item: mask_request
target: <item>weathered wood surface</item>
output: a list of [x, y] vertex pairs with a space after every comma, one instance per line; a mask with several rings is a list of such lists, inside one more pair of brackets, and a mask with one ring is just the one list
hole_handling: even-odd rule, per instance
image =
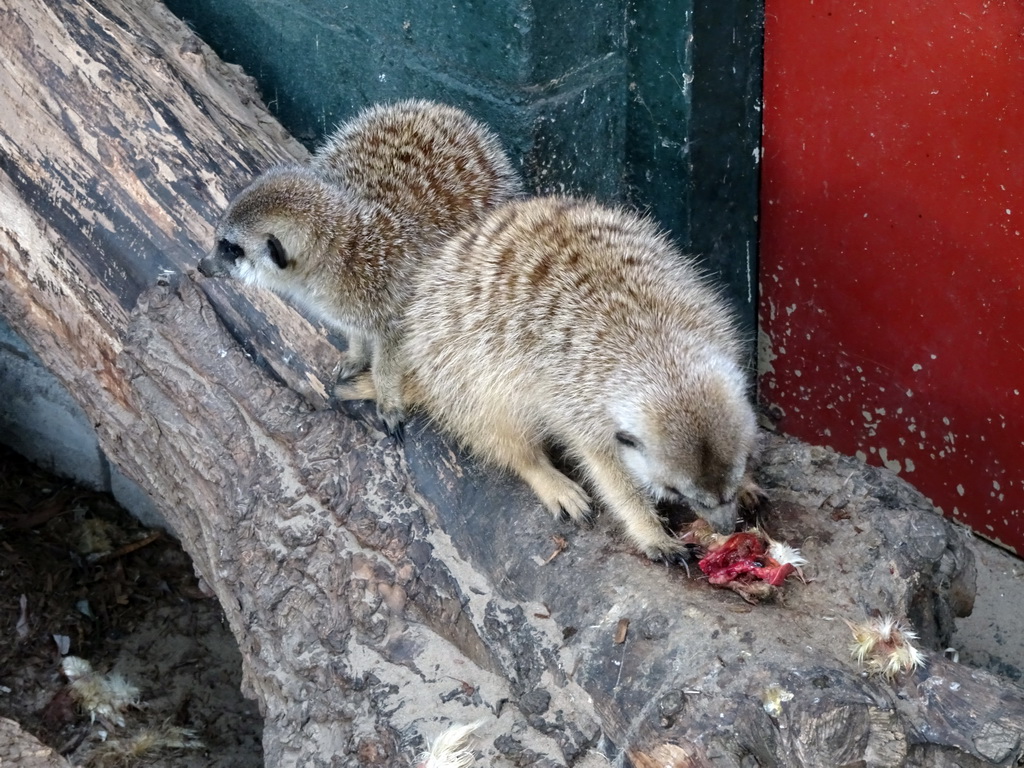
[[[488, 716], [479, 744], [483, 765], [945, 766], [1014, 765], [1023, 752], [1024, 695], [1019, 687], [930, 654], [927, 666], [890, 684], [862, 676], [849, 657], [846, 619], [859, 620], [872, 611], [908, 614], [931, 648], [942, 648], [973, 598], [973, 565], [965, 534], [936, 515], [921, 496], [887, 473], [781, 438], [767, 436], [762, 479], [771, 499], [769, 529], [808, 555], [810, 584], [789, 584], [780, 604], [752, 607], [680, 570], [649, 563], [628, 550], [603, 516], [592, 531], [554, 522], [518, 483], [481, 470], [419, 422], [412, 423], [403, 452], [380, 432], [371, 407], [330, 410], [325, 391], [339, 356], [323, 335], [274, 298], [186, 274], [209, 244], [212, 222], [234, 190], [272, 161], [305, 155], [254, 100], [246, 80], [217, 60], [157, 3], [105, 0], [52, 4], [39, 0], [0, 0], [0, 310], [75, 395], [95, 423], [110, 459], [151, 494], [220, 600], [243, 653], [246, 691], [258, 699], [265, 714], [267, 765], [404, 765], [445, 724]], [[556, 533], [569, 547], [547, 563]], [[629, 619], [625, 643], [613, 643], [621, 619]], [[776, 710], [763, 704], [784, 691]]]
[[15, 766], [19, 768], [66, 768], [69, 763], [53, 749], [42, 744], [33, 736], [27, 733], [14, 721], [0, 717], [0, 766]]

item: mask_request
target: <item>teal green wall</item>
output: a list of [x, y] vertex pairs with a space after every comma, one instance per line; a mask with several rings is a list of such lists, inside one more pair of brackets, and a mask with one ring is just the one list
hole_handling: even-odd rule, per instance
[[757, 155], [760, 133], [761, 0], [449, 0], [445, 2], [358, 0], [166, 0], [169, 7], [196, 29], [224, 59], [240, 64], [259, 82], [265, 101], [294, 135], [311, 146], [365, 104], [408, 97], [433, 98], [458, 105], [497, 129], [534, 191], [582, 194], [608, 202], [625, 202], [651, 213], [685, 249], [700, 254], [713, 272], [720, 275], [753, 337], [756, 278]]

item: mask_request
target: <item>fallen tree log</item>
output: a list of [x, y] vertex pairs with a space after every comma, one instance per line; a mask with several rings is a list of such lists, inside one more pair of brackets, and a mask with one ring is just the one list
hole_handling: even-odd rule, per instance
[[[327, 393], [339, 355], [327, 335], [271, 296], [195, 277], [192, 268], [211, 241], [212, 223], [235, 189], [272, 162], [306, 155], [253, 98], [251, 84], [216, 58], [158, 3], [99, 0], [50, 5], [43, 0], [0, 0], [0, 310], [90, 414], [109, 459], [150, 493], [221, 603], [243, 655], [245, 688], [264, 711], [267, 765], [410, 765], [427, 739], [451, 723], [487, 718], [476, 743], [483, 765], [784, 766], [1014, 766], [1024, 753], [1024, 695], [1018, 686], [943, 658], [955, 617], [971, 610], [974, 565], [966, 537], [897, 477], [823, 450], [767, 434], [760, 478], [771, 498], [766, 523], [775, 537], [803, 547], [810, 582], [789, 584], [777, 604], [753, 606], [680, 570], [650, 563], [629, 550], [603, 515], [592, 531], [553, 521], [522, 486], [477, 466], [421, 422], [411, 424], [403, 451], [382, 433], [369, 405], [333, 409]], [[910, 617], [929, 653], [923, 667], [889, 681], [864, 675], [850, 657], [847, 625], [876, 611]]]
[[0, 765], [4, 765], [5, 760], [14, 765], [24, 768], [64, 768], [69, 764], [55, 750], [40, 743], [36, 738], [22, 730], [18, 724], [8, 719], [0, 718]]

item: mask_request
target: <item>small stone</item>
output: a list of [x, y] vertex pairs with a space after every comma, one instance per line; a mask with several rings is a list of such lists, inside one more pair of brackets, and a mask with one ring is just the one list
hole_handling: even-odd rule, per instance
[[534, 689], [521, 697], [519, 704], [520, 708], [524, 713], [536, 715], [540, 715], [547, 711], [550, 704], [551, 696], [547, 691], [540, 689]]

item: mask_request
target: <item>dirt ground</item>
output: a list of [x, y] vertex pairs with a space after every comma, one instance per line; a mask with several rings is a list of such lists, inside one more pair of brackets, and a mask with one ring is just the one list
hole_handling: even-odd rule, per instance
[[[171, 538], [143, 528], [106, 495], [84, 490], [54, 477], [0, 446], [0, 717], [11, 718], [80, 767], [151, 766], [158, 768], [230, 768], [262, 764], [262, 721], [254, 703], [243, 699], [239, 691], [241, 659], [216, 601], [201, 592], [188, 558]], [[959, 621], [953, 644], [962, 662], [980, 666], [1019, 682], [1024, 678], [1024, 562], [977, 538], [978, 595], [973, 616]], [[62, 672], [62, 657], [78, 656], [89, 663], [100, 680], [120, 677], [139, 690], [120, 713], [125, 724], [118, 724], [118, 707], [91, 712]]]
[[[0, 717], [9, 717], [78, 766], [94, 767], [143, 765], [158, 768], [251, 768], [262, 763], [262, 719], [254, 702], [244, 700], [240, 692], [241, 658], [216, 600], [201, 593], [189, 559], [172, 538], [143, 528], [107, 495], [85, 490], [53, 477], [0, 445]], [[62, 672], [62, 656], [83, 658], [94, 670], [74, 688]], [[114, 684], [113, 699], [100, 695]], [[118, 676], [138, 691], [119, 685]]]

